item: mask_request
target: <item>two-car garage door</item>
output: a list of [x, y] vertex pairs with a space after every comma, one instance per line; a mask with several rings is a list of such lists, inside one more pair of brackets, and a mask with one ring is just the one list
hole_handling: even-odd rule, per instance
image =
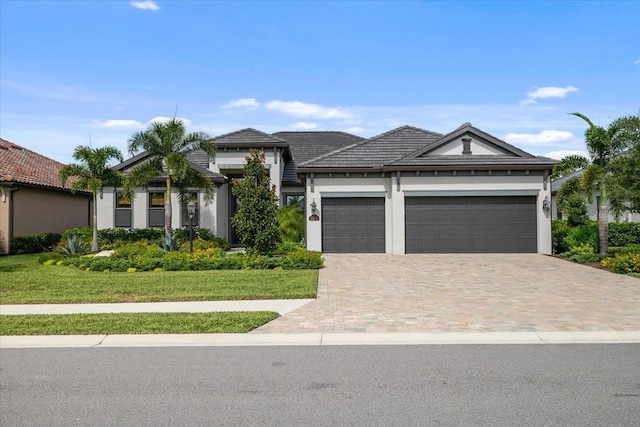
[[[431, 196], [427, 197], [405, 197], [405, 253], [537, 253], [536, 196]], [[355, 197], [351, 198], [322, 198], [322, 233], [323, 251], [329, 253], [385, 253], [385, 197]]]
[[537, 233], [536, 196], [444, 196], [442, 197], [405, 197], [405, 253], [537, 253]]

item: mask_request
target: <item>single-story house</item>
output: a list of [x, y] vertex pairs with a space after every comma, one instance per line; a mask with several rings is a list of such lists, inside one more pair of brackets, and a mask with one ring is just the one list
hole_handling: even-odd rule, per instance
[[[327, 252], [401, 254], [431, 252], [510, 252], [551, 253], [550, 176], [555, 160], [529, 154], [466, 123], [446, 135], [409, 126], [404, 126], [368, 139], [342, 132], [280, 132], [269, 134], [253, 129], [245, 129], [216, 137], [217, 149], [214, 161], [209, 163], [204, 153], [191, 153], [190, 160], [194, 166], [204, 169], [217, 186], [214, 202], [205, 206], [199, 194], [193, 195], [199, 206], [195, 223], [237, 244], [230, 221], [238, 205], [230, 190], [230, 178], [241, 177], [245, 157], [251, 148], [262, 148], [266, 154], [266, 167], [282, 204], [303, 198], [305, 208], [307, 249]], [[123, 200], [119, 188], [105, 188], [102, 199], [98, 200], [98, 228], [163, 226], [164, 189], [161, 179], [145, 190], [140, 189], [133, 201]], [[185, 207], [178, 204], [178, 194], [173, 194], [173, 227], [189, 225]], [[123, 173], [147, 158], [147, 153], [142, 153], [115, 167]]]
[[[562, 214], [558, 211], [556, 197], [557, 192], [562, 185], [571, 178], [580, 177], [584, 172], [582, 169], [571, 173], [552, 181], [551, 187], [552, 191], [552, 219], [562, 219]], [[598, 205], [600, 196], [600, 192], [596, 191], [593, 195], [590, 202], [585, 196], [585, 201], [587, 208], [587, 214], [590, 220], [598, 220]], [[608, 208], [607, 210], [610, 223], [614, 221], [629, 222], [640, 222], [640, 212], [628, 211], [623, 212], [619, 218], [616, 218]]]
[[65, 165], [46, 157], [4, 139], [0, 139], [0, 253], [8, 253], [12, 237], [49, 232], [61, 232], [70, 228], [90, 225], [92, 214], [92, 194], [87, 192], [72, 192], [70, 186], [62, 186], [58, 179], [58, 171]]

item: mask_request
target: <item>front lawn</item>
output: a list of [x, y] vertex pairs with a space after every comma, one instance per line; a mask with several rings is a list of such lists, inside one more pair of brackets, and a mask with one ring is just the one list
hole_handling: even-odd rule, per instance
[[90, 272], [67, 266], [46, 266], [39, 262], [39, 254], [0, 257], [0, 304], [67, 303], [109, 303], [128, 302], [228, 300], [316, 298], [318, 270], [229, 270], [120, 273], [116, 272]]
[[246, 333], [278, 317], [278, 313], [272, 312], [213, 312], [211, 313], [123, 313], [89, 314], [45, 315], [2, 315], [0, 325], [0, 335], [82, 335], [105, 334], [177, 334], [200, 333]]

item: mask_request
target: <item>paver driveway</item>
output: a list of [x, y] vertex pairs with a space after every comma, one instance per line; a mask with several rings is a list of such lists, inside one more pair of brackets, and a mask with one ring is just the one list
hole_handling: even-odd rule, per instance
[[503, 331], [555, 331], [640, 330], [640, 279], [615, 274], [538, 254], [484, 254], [364, 255], [331, 255], [325, 255], [326, 267], [320, 271], [318, 299], [258, 329], [252, 333], [349, 332], [426, 332]]

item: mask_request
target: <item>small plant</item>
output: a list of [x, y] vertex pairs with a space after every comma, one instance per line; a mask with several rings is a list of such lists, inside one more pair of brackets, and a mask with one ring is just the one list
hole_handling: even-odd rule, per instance
[[57, 246], [61, 254], [66, 257], [83, 255], [89, 252], [89, 248], [87, 244], [84, 243], [81, 237], [75, 235], [67, 237], [67, 241], [66, 245]]
[[628, 253], [626, 254], [616, 254], [614, 257], [605, 259], [601, 262], [604, 267], [615, 273], [625, 274], [636, 273], [640, 273], [640, 253]]
[[162, 238], [161, 242], [161, 246], [166, 252], [170, 252], [175, 251], [179, 249], [179, 244], [176, 238], [172, 236], [166, 235]]

